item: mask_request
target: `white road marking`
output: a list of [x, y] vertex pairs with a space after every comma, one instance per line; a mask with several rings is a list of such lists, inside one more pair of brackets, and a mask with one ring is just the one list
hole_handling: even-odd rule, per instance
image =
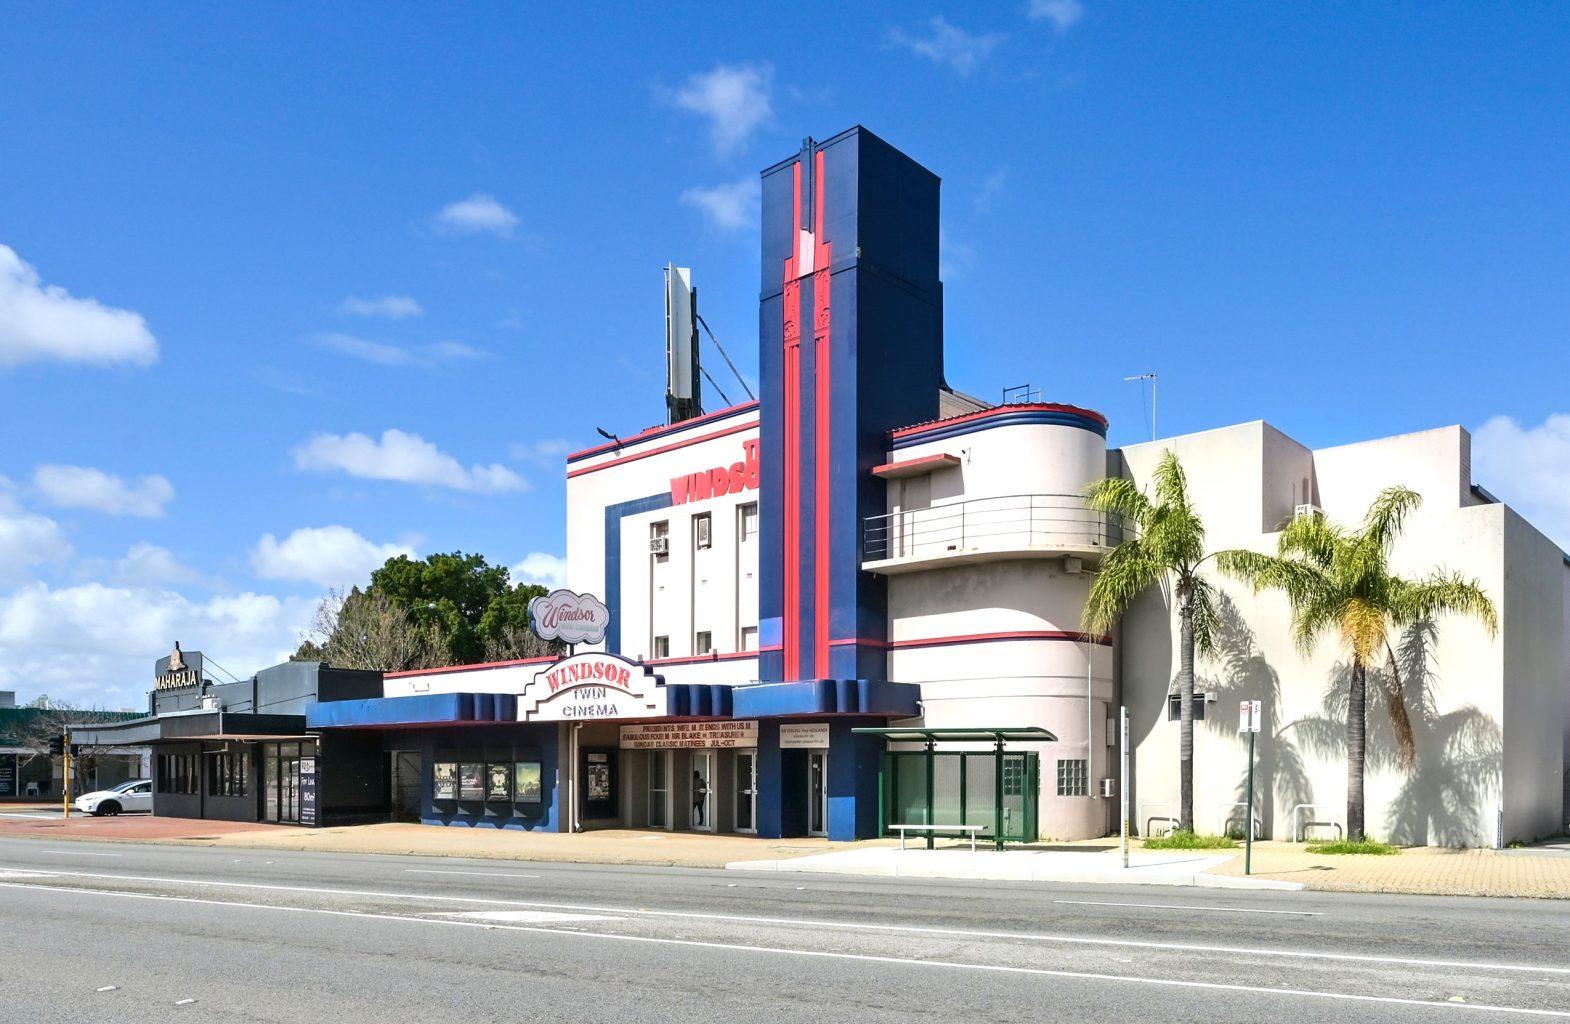
[[98, 987], [95, 991], [99, 993], [109, 992], [118, 990], [118, 986], [112, 985]]
[[1126, 908], [1141, 908], [1192, 911], [1242, 913], [1295, 916], [1324, 916], [1322, 912], [1204, 906], [1173, 905], [1077, 900], [1054, 900], [1053, 904], [1096, 906]]
[[1478, 961], [1439, 960], [1364, 954], [1222, 946], [1104, 938], [1096, 936], [978, 930], [679, 911], [462, 896], [327, 888], [166, 877], [41, 870], [37, 874], [53, 877], [131, 881], [342, 896], [371, 897], [429, 902], [450, 902], [485, 905], [700, 920], [717, 920], [735, 923], [795, 926], [967, 938], [989, 938], [1166, 951], [1184, 953], [1199, 952], [1377, 964], [1570, 975], [1570, 967]]
[[33, 814], [17, 812], [0, 812], [0, 817], [18, 819], [41, 820], [49, 820], [61, 818], [61, 815], [47, 814]]
[[1291, 996], [1344, 1002], [1410, 1006], [1449, 1010], [1502, 1013], [1570, 1020], [1570, 1011], [1565, 1011], [1297, 989], [1106, 974], [1016, 966], [764, 946], [602, 932], [584, 932], [569, 929], [481, 922], [439, 917], [425, 917], [247, 903], [174, 896], [22, 883], [0, 883], [4, 887], [32, 889], [43, 892], [94, 895], [282, 912], [292, 912], [409, 923], [479, 928], [576, 938], [589, 941], [615, 941], [692, 948], [886, 964], [911, 967], [966, 970], [1015, 975], [1062, 978], [1163, 988], [1182, 988], [1276, 997]]
[[449, 875], [530, 879], [539, 879], [540, 875], [508, 872], [496, 872], [426, 869], [404, 869], [406, 873], [441, 875]]
[[114, 858], [119, 858], [125, 855], [117, 853], [79, 851], [56, 851], [47, 851], [58, 855]]
[[186, 998], [175, 1001], [174, 1006], [182, 1006], [195, 1003], [197, 1000], [193, 998]]
[[506, 911], [446, 912], [430, 915], [436, 917], [453, 917], [467, 919], [524, 924], [563, 924], [577, 922], [622, 920], [623, 919], [604, 915], [528, 910], [511, 910]]

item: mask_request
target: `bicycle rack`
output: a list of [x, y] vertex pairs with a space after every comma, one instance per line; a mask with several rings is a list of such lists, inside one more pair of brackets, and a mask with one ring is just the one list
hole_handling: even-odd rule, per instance
[[1230, 834], [1228, 827], [1237, 816], [1233, 813], [1236, 808], [1245, 808], [1244, 824], [1246, 829], [1252, 826], [1252, 838], [1259, 839], [1263, 831], [1263, 824], [1262, 819], [1255, 815], [1245, 802], [1240, 801], [1224, 805], [1220, 834], [1225, 836]]
[[1292, 843], [1307, 841], [1309, 828], [1316, 827], [1331, 827], [1336, 829], [1338, 839], [1344, 837], [1345, 832], [1341, 824], [1333, 820], [1307, 820], [1299, 823], [1298, 816], [1299, 812], [1303, 810], [1317, 811], [1319, 805], [1308, 803], [1301, 803], [1292, 807], [1290, 819], [1292, 826]]
[[[1171, 816], [1172, 807], [1170, 802], [1160, 801], [1139, 802], [1136, 820], [1145, 820], [1147, 830], [1143, 833], [1147, 838], [1153, 836], [1149, 824], [1155, 821], [1172, 822], [1172, 828], [1168, 831], [1175, 831], [1180, 820]], [[1164, 816], [1153, 816], [1146, 818], [1145, 812], [1147, 808], [1162, 809], [1168, 813]]]

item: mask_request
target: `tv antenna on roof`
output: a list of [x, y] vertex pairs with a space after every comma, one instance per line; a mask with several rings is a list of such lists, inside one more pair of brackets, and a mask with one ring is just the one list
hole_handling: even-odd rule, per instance
[[1150, 399], [1147, 423], [1150, 431], [1150, 438], [1153, 442], [1157, 436], [1156, 407], [1156, 398], [1158, 374], [1154, 372], [1148, 372], [1123, 378], [1125, 382], [1149, 382], [1150, 394]]

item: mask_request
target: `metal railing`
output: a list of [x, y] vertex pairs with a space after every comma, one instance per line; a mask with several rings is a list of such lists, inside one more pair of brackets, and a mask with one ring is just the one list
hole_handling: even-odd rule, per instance
[[864, 526], [863, 558], [867, 561], [940, 555], [949, 553], [1030, 548], [1061, 549], [1067, 551], [1112, 548], [1123, 540], [1124, 527], [1120, 519], [1094, 510], [1083, 495], [1059, 494], [1033, 494], [981, 498], [867, 517]]

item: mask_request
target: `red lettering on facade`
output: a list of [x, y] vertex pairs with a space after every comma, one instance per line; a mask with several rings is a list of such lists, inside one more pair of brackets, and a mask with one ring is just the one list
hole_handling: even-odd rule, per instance
[[760, 484], [759, 439], [750, 439], [743, 442], [745, 456], [744, 461], [671, 478], [671, 496], [673, 505], [681, 505], [693, 501], [703, 501], [714, 497], [740, 493], [745, 490], [757, 490]]

